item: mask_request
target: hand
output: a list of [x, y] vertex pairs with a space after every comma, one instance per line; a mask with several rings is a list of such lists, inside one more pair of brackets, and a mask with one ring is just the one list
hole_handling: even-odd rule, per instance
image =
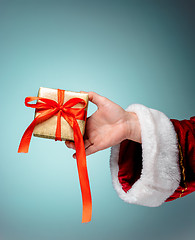
[[[84, 138], [84, 143], [86, 151], [86, 155], [92, 154], [96, 152], [110, 147], [116, 145], [121, 142], [125, 139], [129, 139], [141, 143], [141, 132], [139, 122], [136, 114], [131, 112], [126, 111], [118, 105], [108, 99], [93, 92], [88, 92], [89, 97], [89, 101], [93, 103], [98, 107], [97, 111], [87, 118], [86, 124], [86, 128]], [[65, 143], [67, 147], [75, 149], [74, 142], [66, 141]], [[74, 153], [73, 157], [75, 158], [76, 156]]]

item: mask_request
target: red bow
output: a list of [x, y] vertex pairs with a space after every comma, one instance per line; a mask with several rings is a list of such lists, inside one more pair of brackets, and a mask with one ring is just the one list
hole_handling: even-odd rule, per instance
[[[57, 114], [57, 124], [56, 131], [55, 140], [61, 140], [61, 116], [66, 120], [73, 129], [76, 152], [77, 165], [79, 177], [82, 196], [83, 206], [82, 222], [87, 222], [91, 221], [92, 211], [92, 202], [89, 182], [87, 170], [86, 157], [84, 144], [82, 135], [78, 124], [76, 119], [82, 120], [86, 120], [86, 112], [85, 108], [87, 104], [83, 99], [79, 98], [73, 98], [69, 100], [63, 104], [64, 100], [64, 90], [58, 89], [58, 102], [50, 99], [39, 97], [25, 97], [25, 104], [27, 107], [36, 108], [40, 113], [32, 122], [28, 127], [24, 133], [21, 140], [18, 150], [19, 154], [21, 152], [27, 153], [29, 149], [29, 146], [33, 132], [35, 126], [40, 123], [47, 120], [53, 116]], [[83, 108], [71, 108], [79, 103], [83, 104]], [[28, 103], [35, 100], [39, 100], [42, 101], [35, 104], [30, 104]]]

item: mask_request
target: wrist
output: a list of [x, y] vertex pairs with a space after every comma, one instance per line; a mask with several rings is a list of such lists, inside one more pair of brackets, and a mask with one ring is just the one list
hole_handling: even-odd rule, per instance
[[129, 112], [125, 111], [125, 115], [124, 128], [124, 133], [125, 139], [128, 139], [136, 142], [141, 143], [141, 129], [138, 117], [137, 117], [136, 113], [132, 112]]

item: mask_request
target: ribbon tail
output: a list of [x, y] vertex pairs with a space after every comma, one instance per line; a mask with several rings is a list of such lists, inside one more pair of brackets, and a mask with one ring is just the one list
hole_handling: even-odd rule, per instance
[[24, 152], [22, 153], [28, 153], [30, 143], [33, 132], [34, 129], [36, 125], [50, 118], [55, 114], [57, 110], [55, 109], [49, 109], [42, 113], [35, 118], [25, 131], [20, 142], [19, 148], [18, 149], [18, 153]]
[[20, 142], [19, 148], [18, 149], [18, 153], [24, 152], [22, 153], [28, 153], [30, 143], [32, 135], [34, 128], [36, 125], [36, 119], [33, 120], [33, 121], [28, 127], [25, 131]]
[[81, 135], [80, 129], [76, 120], [75, 118], [73, 127], [74, 131], [74, 138], [76, 151], [77, 165], [80, 183], [81, 190], [82, 196], [83, 208], [82, 219], [82, 223], [86, 223], [91, 221], [92, 213], [92, 199], [91, 194], [89, 181], [87, 169], [86, 155], [85, 150], [82, 134]]

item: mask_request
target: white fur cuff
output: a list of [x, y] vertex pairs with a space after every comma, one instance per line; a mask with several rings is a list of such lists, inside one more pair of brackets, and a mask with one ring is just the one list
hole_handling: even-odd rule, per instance
[[152, 207], [160, 206], [168, 197], [172, 195], [179, 185], [180, 179], [180, 171], [178, 162], [179, 156], [178, 158], [177, 137], [173, 125], [166, 115], [156, 110], [148, 108], [139, 104], [132, 104], [125, 110], [129, 112], [134, 112], [137, 114], [141, 127], [142, 149], [142, 169], [140, 178], [136, 181], [128, 192], [124, 192], [118, 178], [118, 173], [119, 169], [118, 165], [120, 144], [112, 147], [111, 152], [110, 165], [113, 185], [120, 198], [129, 203], [137, 204]]

